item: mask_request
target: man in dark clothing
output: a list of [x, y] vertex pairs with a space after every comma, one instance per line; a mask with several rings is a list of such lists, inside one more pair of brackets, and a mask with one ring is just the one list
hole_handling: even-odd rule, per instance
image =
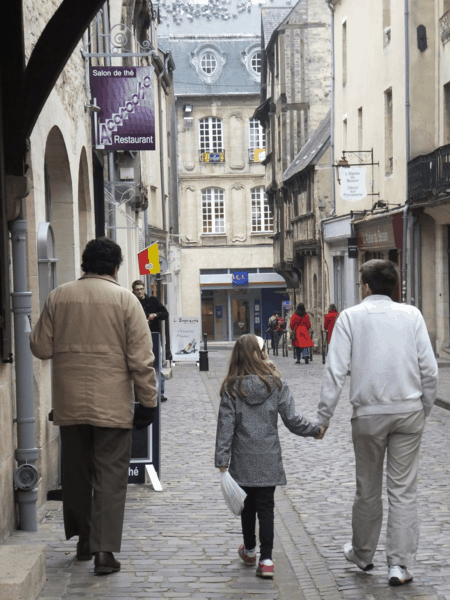
[[[145, 286], [144, 282], [140, 280], [137, 280], [132, 283], [132, 290], [133, 292], [139, 300], [143, 308], [147, 318], [151, 333], [161, 333], [160, 321], [167, 320], [169, 315], [167, 310], [160, 302], [156, 296], [147, 296], [145, 293]], [[162, 372], [161, 374], [161, 401], [163, 402], [168, 399], [164, 396], [164, 377]]]

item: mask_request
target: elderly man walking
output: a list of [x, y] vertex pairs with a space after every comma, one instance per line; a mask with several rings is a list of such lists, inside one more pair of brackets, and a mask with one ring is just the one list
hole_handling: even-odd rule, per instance
[[[151, 335], [138, 299], [115, 281], [122, 258], [121, 248], [110, 239], [100, 238], [88, 242], [82, 257], [82, 268], [85, 273], [79, 280], [61, 285], [50, 293], [42, 313], [30, 336], [31, 350], [40, 359], [53, 359], [53, 387], [54, 425], [60, 426], [62, 450], [63, 496], [63, 513], [66, 538], [78, 535], [77, 556], [78, 560], [90, 560], [95, 553], [95, 572], [106, 574], [121, 570], [113, 552], [120, 552], [131, 447], [131, 432], [133, 427], [142, 428], [152, 424], [157, 399]], [[134, 414], [133, 384], [139, 403]]]
[[360, 270], [363, 302], [343, 311], [336, 323], [327, 358], [318, 410], [318, 424], [328, 426], [340, 396], [347, 372], [351, 370], [350, 400], [353, 406], [352, 431], [356, 465], [356, 489], [352, 518], [353, 539], [343, 549], [345, 558], [366, 572], [374, 567], [372, 561], [376, 550], [382, 523], [382, 482], [384, 457], [387, 452], [387, 492], [389, 504], [386, 544], [389, 585], [401, 585], [413, 579], [412, 569], [417, 551], [419, 535], [417, 512], [417, 480], [420, 444], [426, 418], [430, 413], [436, 397], [438, 377], [438, 368], [424, 320], [419, 310], [412, 306], [395, 302], [390, 298], [398, 284], [398, 276], [394, 263], [384, 260], [372, 260], [365, 263]]

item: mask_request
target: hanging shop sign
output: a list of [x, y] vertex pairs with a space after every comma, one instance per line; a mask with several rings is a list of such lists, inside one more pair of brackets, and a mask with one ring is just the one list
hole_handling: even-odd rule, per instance
[[348, 239], [348, 258], [358, 258], [358, 239], [355, 237], [353, 237]]
[[233, 272], [232, 275], [232, 286], [247, 285], [249, 284], [248, 273], [249, 272], [244, 272], [240, 271], [238, 272]]
[[201, 337], [201, 319], [198, 317], [184, 317], [178, 316], [171, 319], [171, 349], [174, 362], [199, 362], [199, 344]]
[[356, 167], [353, 166], [349, 167], [339, 167], [339, 175], [341, 183], [340, 192], [341, 198], [347, 201], [354, 202], [364, 199], [367, 195], [366, 182], [366, 171], [365, 167]]
[[392, 217], [388, 219], [376, 220], [369, 224], [364, 224], [362, 223], [357, 225], [357, 232], [358, 246], [360, 250], [392, 249], [396, 247]]
[[139, 269], [140, 275], [156, 274], [161, 272], [159, 253], [158, 245], [156, 242], [150, 246], [139, 253], [138, 252]]
[[90, 77], [92, 106], [98, 108], [97, 112], [93, 112], [95, 144], [96, 148], [110, 151], [121, 150], [155, 150], [154, 90], [153, 85], [153, 67], [110, 67], [90, 67]]

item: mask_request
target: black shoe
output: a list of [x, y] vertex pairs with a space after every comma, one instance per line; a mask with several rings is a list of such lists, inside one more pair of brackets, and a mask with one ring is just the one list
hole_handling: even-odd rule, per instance
[[163, 395], [161, 395], [161, 402], [166, 402], [168, 400], [167, 397], [166, 397]]
[[296, 360], [296, 363], [294, 364], [300, 364], [300, 360]]
[[115, 559], [112, 552], [96, 552], [95, 557], [94, 572], [100, 574], [109, 574], [120, 571], [121, 567], [120, 562]]
[[305, 364], [309, 364], [309, 359], [307, 356], [305, 359]]
[[80, 540], [77, 544], [77, 549], [76, 554], [77, 560], [82, 561], [88, 561], [92, 559], [93, 555], [90, 551], [89, 540]]

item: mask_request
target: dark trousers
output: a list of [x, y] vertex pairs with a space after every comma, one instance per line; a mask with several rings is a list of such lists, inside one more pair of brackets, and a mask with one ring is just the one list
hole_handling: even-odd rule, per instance
[[120, 552], [124, 516], [129, 464], [131, 453], [131, 429], [110, 428], [87, 425], [60, 426], [62, 454], [63, 512], [66, 540], [76, 535], [81, 539], [89, 539], [91, 552]]
[[274, 500], [275, 486], [271, 487], [242, 487], [247, 495], [241, 515], [242, 528], [244, 540], [244, 545], [247, 550], [251, 550], [256, 547], [255, 524], [256, 526], [256, 515], [258, 515], [259, 525], [260, 549], [260, 560], [268, 559], [272, 559], [272, 554], [274, 535]]

